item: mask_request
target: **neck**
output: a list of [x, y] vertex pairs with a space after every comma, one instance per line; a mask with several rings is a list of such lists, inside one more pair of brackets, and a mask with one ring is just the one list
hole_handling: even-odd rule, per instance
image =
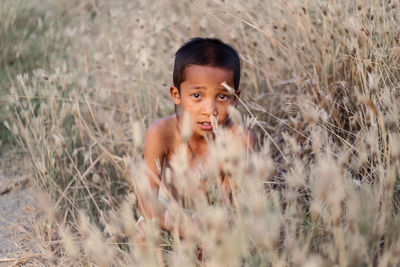
[[207, 143], [207, 139], [203, 136], [198, 136], [197, 138], [194, 136], [192, 136], [189, 141], [188, 144], [188, 149], [192, 154], [193, 158], [197, 158], [195, 159], [200, 160], [206, 155], [208, 150]]
[[204, 136], [200, 136], [192, 135], [188, 142], [190, 146], [194, 149], [198, 149], [198, 148], [203, 146], [207, 144], [207, 141], [205, 137]]

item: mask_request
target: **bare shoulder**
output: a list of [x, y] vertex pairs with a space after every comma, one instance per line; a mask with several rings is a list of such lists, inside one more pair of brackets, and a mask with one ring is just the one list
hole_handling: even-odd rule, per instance
[[168, 144], [170, 144], [173, 140], [175, 136], [176, 126], [177, 121], [175, 116], [169, 116], [158, 120], [152, 123], [148, 128], [146, 133], [146, 137], [145, 148], [153, 147], [157, 150], [161, 152], [167, 153], [168, 149]]
[[242, 140], [243, 142], [248, 148], [253, 149], [254, 149], [255, 145], [255, 136], [253, 132], [240, 125], [232, 125], [231, 130], [236, 134], [237, 134], [242, 137]]

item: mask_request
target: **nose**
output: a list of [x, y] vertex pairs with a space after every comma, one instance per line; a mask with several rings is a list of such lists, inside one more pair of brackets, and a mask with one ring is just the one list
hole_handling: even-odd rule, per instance
[[209, 101], [204, 101], [204, 105], [202, 110], [202, 114], [205, 115], [209, 116], [216, 113], [216, 101], [214, 100], [207, 100]]

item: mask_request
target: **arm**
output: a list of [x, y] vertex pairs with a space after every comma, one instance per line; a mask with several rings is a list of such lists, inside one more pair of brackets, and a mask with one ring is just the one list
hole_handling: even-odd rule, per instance
[[148, 128], [146, 134], [144, 150], [144, 158], [147, 168], [147, 175], [149, 180], [150, 186], [156, 193], [158, 193], [159, 185], [161, 179], [157, 166], [156, 161], [159, 160], [161, 165], [162, 165], [163, 156], [166, 152], [163, 133], [161, 128], [159, 124], [155, 123]]
[[[154, 196], [157, 196], [160, 182], [161, 179], [157, 169], [156, 161], [157, 159], [162, 160], [162, 156], [164, 155], [165, 151], [163, 144], [163, 136], [161, 126], [157, 123], [153, 123], [148, 129], [146, 133], [145, 143], [144, 150], [144, 159], [146, 166], [146, 174], [150, 187], [154, 194]], [[146, 218], [152, 218], [157, 216], [158, 214], [157, 208], [152, 205], [141, 197], [141, 201], [139, 201], [139, 209], [142, 215]]]
[[[156, 161], [159, 160], [160, 165], [163, 166], [163, 157], [167, 152], [166, 141], [167, 137], [165, 135], [162, 125], [158, 122], [151, 124], [146, 133], [145, 143], [144, 150], [144, 159], [147, 168], [146, 172], [150, 187], [153, 191], [155, 196], [157, 197], [161, 178], [158, 170]], [[139, 209], [141, 213], [144, 217], [148, 219], [156, 217], [160, 218], [160, 225], [163, 229], [168, 230], [165, 224], [165, 219], [164, 212], [158, 209], [158, 204], [156, 208], [150, 203], [148, 203], [141, 201], [139, 205]], [[158, 202], [158, 199], [154, 200]]]
[[[240, 137], [242, 144], [246, 150], [247, 156], [248, 157], [250, 152], [254, 151], [255, 147], [255, 137], [254, 133], [244, 128], [239, 128], [234, 127], [233, 129], [236, 134], [240, 133]], [[232, 200], [232, 194], [236, 193], [238, 188], [236, 184], [231, 181], [231, 180], [225, 173], [221, 172], [221, 181], [222, 185], [221, 189], [221, 193], [226, 194], [228, 194], [230, 200]], [[222, 170], [224, 166], [220, 165], [220, 169]], [[240, 129], [240, 132], [238, 132], [239, 130], [237, 129]]]
[[245, 130], [243, 136], [243, 141], [246, 146], [247, 149], [251, 151], [253, 151], [255, 148], [255, 137], [254, 133], [248, 130]]

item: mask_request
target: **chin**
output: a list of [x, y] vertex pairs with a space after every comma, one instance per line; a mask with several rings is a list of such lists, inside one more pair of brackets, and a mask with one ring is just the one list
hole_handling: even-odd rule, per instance
[[193, 131], [192, 136], [195, 137], [205, 137], [213, 134], [213, 133], [212, 129], [211, 131], [205, 131], [200, 129], [196, 129], [198, 130]]

